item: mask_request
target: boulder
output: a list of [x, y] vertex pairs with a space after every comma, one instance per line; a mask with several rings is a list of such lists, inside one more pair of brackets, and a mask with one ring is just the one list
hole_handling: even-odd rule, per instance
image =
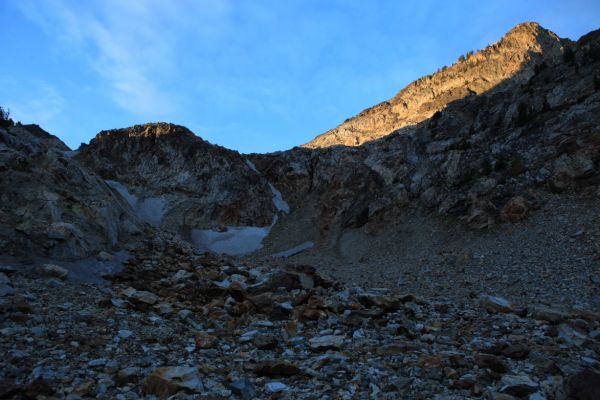
[[341, 335], [326, 335], [322, 336], [312, 337], [309, 341], [310, 348], [313, 350], [320, 351], [331, 349], [339, 349], [343, 347], [345, 339], [345, 336]]
[[108, 261], [112, 261], [115, 259], [114, 255], [111, 254], [105, 251], [100, 251], [96, 256], [97, 260], [100, 261], [106, 262]]
[[509, 313], [513, 311], [514, 307], [509, 301], [503, 298], [484, 294], [480, 298], [480, 303], [488, 312], [493, 313]]
[[241, 378], [243, 379], [238, 379], [231, 382], [227, 386], [234, 394], [238, 396], [243, 400], [251, 400], [256, 398], [256, 392], [251, 381], [246, 378]]
[[595, 400], [600, 399], [600, 373], [587, 369], [577, 373], [570, 377], [567, 384], [569, 397], [574, 400]]
[[0, 272], [0, 297], [2, 297], [12, 295], [15, 293], [12, 283], [6, 274], [2, 272]]
[[284, 383], [275, 381], [274, 382], [270, 382], [265, 385], [265, 388], [267, 392], [272, 393], [277, 393], [285, 391], [288, 387]]
[[508, 367], [502, 358], [500, 357], [488, 354], [478, 354], [474, 356], [474, 363], [483, 368], [487, 368], [495, 372], [502, 373], [508, 372]]
[[516, 222], [520, 221], [524, 219], [529, 209], [528, 203], [526, 199], [522, 196], [515, 196], [509, 200], [503, 208], [501, 212], [501, 216], [504, 221], [512, 222]]
[[137, 290], [131, 287], [129, 287], [122, 293], [130, 300], [148, 305], [154, 305], [158, 300], [158, 296], [150, 292], [146, 291]]
[[518, 397], [523, 397], [533, 393], [537, 391], [539, 385], [535, 382], [527, 375], [504, 375], [501, 380], [500, 392], [506, 394]]
[[65, 280], [69, 272], [68, 271], [68, 270], [64, 268], [57, 265], [51, 264], [45, 264], [41, 267], [43, 267], [43, 272], [46, 276], [60, 279]]
[[260, 334], [253, 337], [252, 342], [258, 349], [263, 350], [271, 350], [277, 347], [278, 342], [275, 336], [266, 334]]
[[288, 361], [278, 360], [266, 360], [259, 363], [254, 367], [254, 371], [257, 375], [264, 376], [290, 376], [299, 375], [303, 373], [301, 369], [294, 363]]
[[557, 309], [544, 306], [534, 306], [530, 307], [531, 317], [535, 319], [544, 321], [556, 324], [568, 318], [569, 314], [567, 312]]
[[180, 391], [184, 391], [190, 393], [201, 393], [204, 389], [200, 376], [196, 367], [177, 366], [171, 367], [164, 367], [156, 369], [153, 373], [148, 376], [144, 382], [142, 388], [142, 392], [146, 395], [154, 395], [164, 399]]

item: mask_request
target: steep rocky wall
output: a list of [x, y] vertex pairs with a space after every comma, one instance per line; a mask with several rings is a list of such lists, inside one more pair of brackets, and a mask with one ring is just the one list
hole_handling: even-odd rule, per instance
[[102, 250], [112, 249], [142, 233], [142, 228], [128, 208], [103, 180], [80, 167], [79, 163], [72, 159], [70, 150], [61, 141], [34, 125], [0, 128], [0, 238], [0, 254], [18, 256], [38, 255], [61, 259], [74, 259], [87, 257]]
[[276, 212], [272, 200], [273, 195], [266, 180], [254, 170], [239, 153], [206, 142], [184, 127], [170, 124], [158, 123], [100, 132], [87, 146], [82, 147], [76, 157], [85, 167], [97, 173], [128, 199], [140, 217], [153, 225], [180, 233], [189, 240], [193, 229], [218, 227], [222, 225], [245, 226], [270, 226]]
[[505, 83], [504, 88], [452, 101], [443, 111], [420, 123], [402, 128], [383, 138], [357, 147], [336, 146], [322, 149], [297, 148], [290, 151], [251, 157], [259, 169], [277, 185], [291, 204], [293, 211], [313, 219], [319, 228], [314, 238], [324, 246], [334, 246], [341, 231], [348, 227], [359, 227], [376, 232], [379, 225], [407, 206], [424, 207], [441, 215], [459, 218], [476, 228], [485, 228], [502, 221], [516, 222], [526, 217], [527, 213], [544, 203], [544, 193], [567, 191], [576, 192], [599, 183], [600, 139], [600, 82], [599, 32], [594, 32], [573, 45], [573, 55], [536, 69], [528, 79]]

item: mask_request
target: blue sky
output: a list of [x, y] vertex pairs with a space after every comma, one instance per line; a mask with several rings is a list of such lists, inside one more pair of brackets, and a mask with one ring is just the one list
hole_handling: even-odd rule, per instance
[[300, 145], [373, 104], [391, 98], [406, 84], [455, 61], [458, 55], [490, 45], [520, 21], [537, 21], [560, 36], [574, 39], [600, 26], [600, 1], [466, 1], [238, 0], [196, 0], [134, 1], [0, 0], [0, 40], [3, 56], [0, 65], [0, 105], [10, 108], [14, 119], [37, 124], [64, 140], [72, 149], [89, 140], [101, 130], [148, 122], [165, 121], [184, 125], [206, 140], [243, 152], [268, 152]]

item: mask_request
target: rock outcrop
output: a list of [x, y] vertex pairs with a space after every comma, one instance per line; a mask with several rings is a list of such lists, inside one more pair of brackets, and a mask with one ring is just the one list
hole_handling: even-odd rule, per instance
[[141, 219], [155, 226], [176, 232], [189, 239], [194, 229], [213, 228], [223, 226], [267, 226], [271, 224], [277, 211], [272, 200], [273, 194], [266, 180], [238, 153], [206, 142], [184, 127], [170, 124], [158, 123], [100, 132], [88, 145], [82, 147], [75, 158], [84, 166], [99, 175], [127, 200], [134, 211]]
[[1, 255], [26, 256], [37, 255], [60, 259], [75, 259], [84, 258], [104, 249], [110, 249], [128, 241], [141, 233], [143, 229], [122, 199], [100, 178], [84, 169], [73, 159], [71, 150], [58, 139], [34, 125], [18, 125], [0, 129], [0, 235], [0, 251]]

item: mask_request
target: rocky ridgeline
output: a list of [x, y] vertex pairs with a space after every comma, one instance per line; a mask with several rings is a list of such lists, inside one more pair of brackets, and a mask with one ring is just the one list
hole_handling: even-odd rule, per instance
[[[71, 153], [62, 142], [37, 128], [20, 126], [0, 130], [3, 191], [1, 209], [0, 249], [7, 254], [23, 256], [31, 253], [53, 258], [74, 259], [93, 255], [102, 250], [116, 251], [121, 244], [154, 234], [159, 230], [172, 232], [191, 242], [196, 229], [223, 231], [232, 226], [270, 228], [279, 210], [273, 200], [277, 187], [291, 207], [289, 215], [279, 219], [274, 230], [284, 234], [271, 234], [273, 252], [283, 251], [302, 242], [315, 242], [320, 249], [336, 249], [344, 232], [359, 228], [371, 235], [381, 234], [392, 219], [415, 208], [431, 210], [444, 217], [458, 218], [473, 228], [488, 228], [499, 222], [518, 222], [545, 203], [548, 191], [593, 194], [599, 178], [600, 146], [600, 32], [594, 31], [575, 42], [564, 41], [535, 24], [522, 24], [513, 29], [501, 41], [432, 77], [423, 79], [402, 90], [410, 99], [407, 113], [426, 110], [392, 133], [357, 147], [295, 148], [290, 151], [244, 157], [238, 153], [206, 142], [182, 126], [160, 123], [101, 132], [92, 142]], [[468, 86], [469, 96], [445, 96]], [[444, 100], [434, 106], [425, 104], [439, 98]], [[371, 111], [386, 120], [385, 112]], [[379, 130], [367, 124], [370, 133]], [[483, 87], [494, 82], [492, 91]], [[419, 93], [433, 93], [431, 99]], [[417, 89], [432, 84], [430, 89]]]
[[304, 146], [310, 148], [319, 148], [337, 145], [358, 146], [370, 141], [378, 139], [406, 126], [414, 125], [432, 117], [435, 113], [442, 110], [453, 101], [495, 90], [505, 90], [526, 82], [535, 72], [536, 65], [544, 64], [550, 66], [559, 63], [566, 48], [571, 45], [571, 41], [559, 37], [535, 23], [530, 22], [517, 25], [499, 41], [473, 54], [449, 67], [415, 81], [399, 92], [394, 98], [374, 106], [347, 120], [337, 127], [320, 135]]
[[431, 301], [412, 294], [394, 295], [386, 289], [345, 288], [304, 265], [291, 265], [283, 269], [243, 265], [234, 259], [194, 254], [184, 243], [155, 241], [138, 250], [122, 272], [108, 277], [114, 284], [105, 287], [70, 282], [67, 270], [49, 264], [25, 270], [7, 265], [0, 266], [0, 298], [1, 322], [0, 398], [91, 398], [121, 399], [152, 398], [245, 399], [263, 398], [326, 399], [431, 399], [487, 398], [492, 399], [597, 399], [600, 394], [600, 374], [594, 371], [600, 364], [600, 314], [584, 308], [564, 309], [532, 304], [513, 304], [507, 299], [483, 295], [458, 303], [439, 299]]
[[295, 148], [289, 151], [250, 157], [259, 170], [280, 189], [298, 217], [293, 221], [310, 220], [316, 240], [326, 247], [335, 247], [341, 234], [348, 229], [359, 228], [376, 234], [400, 213], [408, 213], [413, 206], [423, 207], [445, 217], [456, 217], [476, 229], [487, 228], [501, 222], [519, 222], [533, 210], [543, 205], [549, 192], [595, 193], [599, 180], [600, 138], [600, 31], [595, 31], [583, 37], [570, 47], [572, 53], [556, 62], [540, 64], [530, 72], [499, 89], [453, 101], [430, 118], [358, 147], [336, 146], [312, 149]]
[[265, 179], [253, 169], [239, 153], [206, 142], [184, 127], [171, 124], [157, 123], [100, 132], [88, 145], [82, 147], [75, 158], [84, 166], [132, 197], [131, 205], [143, 219], [159, 227], [177, 232], [189, 239], [191, 229], [210, 228], [221, 225], [250, 226], [264, 226], [271, 225], [275, 209], [271, 200], [273, 195]]

